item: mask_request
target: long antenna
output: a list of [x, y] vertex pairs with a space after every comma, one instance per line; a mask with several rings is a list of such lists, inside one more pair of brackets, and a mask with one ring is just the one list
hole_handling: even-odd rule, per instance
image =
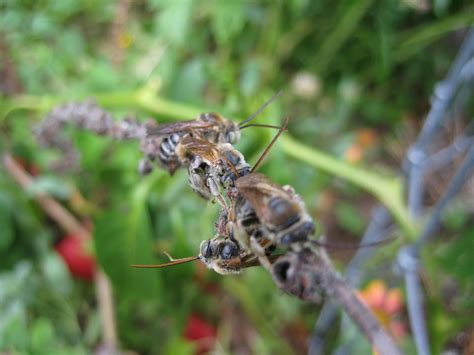
[[273, 96], [268, 100], [253, 114], [249, 117], [239, 123], [239, 127], [240, 127], [245, 124], [252, 120], [259, 114], [272, 102], [282, 94], [283, 90], [280, 90]]
[[267, 128], [280, 129], [280, 126], [266, 124], [262, 124], [254, 123], [252, 124], [247, 124], [243, 126], [240, 126], [240, 128], [241, 130], [249, 127], [260, 127]]
[[135, 264], [129, 265], [136, 268], [162, 268], [177, 265], [194, 261], [199, 259], [199, 256], [195, 257], [190, 257], [179, 259], [174, 259], [170, 262], [162, 264]]
[[255, 171], [262, 162], [263, 160], [267, 155], [269, 151], [273, 145], [279, 137], [286, 129], [288, 123], [288, 119], [287, 116], [284, 120], [283, 124], [280, 128], [280, 129], [270, 143], [266, 148], [255, 164], [251, 170], [251, 173]]

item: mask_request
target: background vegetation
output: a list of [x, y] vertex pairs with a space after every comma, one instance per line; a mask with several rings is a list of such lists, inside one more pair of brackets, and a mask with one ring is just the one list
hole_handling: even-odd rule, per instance
[[[73, 278], [54, 248], [65, 234], [31, 199], [36, 190], [51, 194], [94, 231], [94, 241], [89, 247], [113, 283], [120, 347], [139, 353], [193, 353], [204, 350], [188, 339], [192, 321], [211, 338], [217, 329], [216, 349], [221, 352], [266, 353], [303, 353], [319, 311], [316, 306], [305, 304], [278, 292], [268, 274], [256, 267], [237, 277], [222, 277], [206, 270], [197, 263], [158, 271], [130, 269], [129, 264], [164, 261], [161, 250], [177, 257], [196, 255], [200, 241], [212, 237], [218, 207], [203, 201], [189, 190], [184, 170], [171, 177], [161, 170], [143, 179], [137, 172], [140, 153], [136, 142], [116, 142], [69, 128], [67, 134], [81, 153], [81, 171], [57, 175], [47, 167], [60, 153], [39, 149], [31, 129], [56, 103], [93, 97], [118, 118], [131, 115], [143, 120], [150, 117], [160, 122], [191, 118], [203, 111], [217, 111], [238, 121], [248, 116], [281, 88], [285, 93], [259, 116], [258, 122], [277, 124], [286, 116], [290, 118], [289, 132], [296, 140], [348, 163], [341, 169], [350, 175], [351, 164], [362, 167], [382, 183], [396, 180], [406, 147], [412, 142], [428, 110], [434, 84], [446, 75], [468, 26], [474, 23], [474, 6], [468, 1], [304, 1], [200, 1], [196, 0], [104, 1], [0, 1], [0, 35], [1, 57], [0, 150], [12, 152], [31, 172], [38, 171], [33, 191], [22, 191], [2, 169], [0, 176], [0, 349], [17, 353], [88, 353], [99, 348], [101, 331], [93, 283]], [[458, 335], [473, 342], [469, 322], [473, 307], [472, 259], [459, 257], [473, 248], [472, 189], [452, 207], [439, 240], [424, 257], [429, 329], [434, 348], [462, 347]], [[280, 184], [291, 184], [304, 199], [319, 228], [330, 240], [357, 241], [364, 229], [372, 206], [379, 200], [396, 205], [402, 216], [406, 211], [396, 188], [384, 197], [366, 185], [349, 181], [297, 159], [298, 152], [291, 155], [287, 140], [276, 145], [262, 170]], [[391, 266], [397, 250], [388, 245], [369, 264], [368, 278], [385, 278], [389, 284], [400, 287], [400, 277]], [[248, 128], [237, 147], [254, 163], [274, 132]], [[446, 174], [428, 180], [427, 206], [444, 190]], [[455, 136], [465, 123], [446, 128], [446, 139]], [[329, 346], [333, 349], [349, 340], [336, 336]], [[411, 234], [404, 229], [396, 243], [405, 243]], [[337, 253], [333, 256], [342, 264], [350, 255]], [[412, 348], [409, 334], [402, 341], [406, 350]], [[359, 346], [369, 349], [362, 337]]]

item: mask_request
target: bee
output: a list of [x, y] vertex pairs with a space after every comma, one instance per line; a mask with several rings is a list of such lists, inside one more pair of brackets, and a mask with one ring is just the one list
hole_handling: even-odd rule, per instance
[[[247, 250], [240, 248], [239, 244], [234, 240], [217, 234], [214, 238], [202, 241], [200, 245], [200, 251], [198, 256], [189, 257], [178, 259], [173, 259], [168, 255], [171, 261], [167, 263], [151, 265], [135, 264], [130, 266], [138, 268], [163, 268], [199, 260], [208, 268], [222, 275], [239, 274], [242, 269], [260, 265], [257, 257]], [[276, 257], [272, 257], [272, 262], [276, 260]]]
[[245, 231], [246, 234], [253, 232], [252, 229], [257, 233], [262, 233], [278, 246], [288, 247], [296, 243], [303, 243], [308, 241], [310, 235], [314, 234], [315, 229], [313, 221], [306, 210], [303, 200], [294, 191], [289, 185], [284, 186], [280, 186], [272, 182], [265, 176], [259, 173], [251, 173], [236, 180], [236, 187], [242, 197], [238, 200], [235, 208], [237, 227]]
[[188, 180], [192, 189], [205, 199], [215, 198], [223, 207], [227, 207], [221, 191], [235, 186], [235, 181], [240, 177], [249, 173], [251, 169], [242, 154], [238, 151], [229, 143], [217, 144], [211, 143], [205, 140], [189, 137], [185, 137], [177, 149], [177, 154], [180, 160], [187, 162], [188, 170]]
[[288, 247], [296, 243], [305, 243], [315, 231], [314, 224], [306, 209], [303, 201], [289, 185], [282, 186], [270, 181], [264, 174], [254, 172], [262, 162], [275, 142], [286, 129], [289, 119], [285, 119], [278, 132], [267, 147], [251, 170], [245, 174], [239, 175], [234, 181], [229, 195], [233, 203], [232, 210], [233, 218], [230, 218], [230, 222], [235, 224], [237, 238], [241, 245], [249, 245], [248, 237], [269, 239], [270, 243], [266, 245]]
[[234, 122], [217, 113], [203, 113], [196, 119], [174, 123], [157, 127], [148, 127], [146, 136], [141, 143], [141, 151], [145, 154], [145, 158], [140, 164], [140, 171], [144, 174], [151, 172], [154, 162], [166, 170], [172, 175], [179, 168], [186, 163], [181, 161], [176, 151], [182, 139], [188, 136], [216, 144], [228, 143], [233, 144], [237, 143], [240, 139], [242, 129], [253, 126], [259, 127], [276, 128], [280, 128], [271, 125], [259, 124], [249, 124], [259, 113], [281, 94], [281, 90], [266, 102], [251, 116], [239, 123]]

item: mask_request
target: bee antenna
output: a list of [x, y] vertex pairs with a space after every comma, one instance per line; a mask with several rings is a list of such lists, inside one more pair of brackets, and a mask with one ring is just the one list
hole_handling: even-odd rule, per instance
[[288, 119], [287, 116], [284, 120], [283, 124], [280, 128], [280, 129], [261, 155], [251, 170], [251, 173], [255, 171], [262, 162], [264, 159], [268, 154], [271, 148], [279, 137], [286, 129], [288, 123]]
[[[135, 264], [129, 265], [136, 268], [162, 268], [177, 265], [194, 261], [198, 260], [201, 258], [198, 256], [194, 257], [189, 257], [178, 259], [174, 259], [171, 261], [167, 263], [161, 264]], [[169, 254], [166, 256], [170, 257]]]
[[252, 124], [248, 124], [240, 127], [241, 130], [250, 127], [260, 127], [267, 128], [280, 129], [280, 126], [271, 125], [267, 124], [259, 124], [256, 123]]
[[241, 127], [252, 120], [258, 115], [272, 102], [276, 99], [282, 94], [283, 90], [280, 90], [262, 105], [260, 107], [256, 112], [249, 117], [245, 119], [239, 123], [239, 127]]

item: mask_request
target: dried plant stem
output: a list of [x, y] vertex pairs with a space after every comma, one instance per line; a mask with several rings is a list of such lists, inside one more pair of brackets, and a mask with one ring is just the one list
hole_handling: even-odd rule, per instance
[[100, 269], [95, 276], [95, 285], [96, 297], [98, 302], [101, 322], [102, 322], [102, 343], [109, 349], [114, 350], [118, 348], [117, 334], [116, 330], [115, 311], [114, 301], [112, 291], [111, 282], [107, 275]]
[[277, 285], [286, 292], [307, 301], [317, 302], [319, 298], [318, 292], [323, 291], [328, 299], [339, 303], [345, 311], [358, 326], [366, 337], [380, 354], [391, 354], [395, 355], [402, 354], [392, 338], [380, 324], [369, 309], [360, 300], [344, 279], [340, 277], [323, 251], [319, 252], [307, 249], [296, 252], [289, 252], [276, 262], [272, 270], [273, 277]]
[[[118, 347], [113, 297], [110, 282], [107, 275], [103, 271], [99, 269], [95, 276], [95, 283], [96, 293], [102, 327], [103, 344], [108, 349], [115, 351]], [[90, 240], [92, 237], [89, 231], [81, 225], [79, 221], [57, 201], [51, 197], [45, 194], [39, 194], [34, 197], [38, 203], [47, 215], [55, 221], [62, 229], [78, 238], [82, 241]], [[24, 189], [28, 189], [33, 182], [33, 178], [17, 163], [9, 153], [3, 155], [3, 164], [6, 170], [13, 179]]]

